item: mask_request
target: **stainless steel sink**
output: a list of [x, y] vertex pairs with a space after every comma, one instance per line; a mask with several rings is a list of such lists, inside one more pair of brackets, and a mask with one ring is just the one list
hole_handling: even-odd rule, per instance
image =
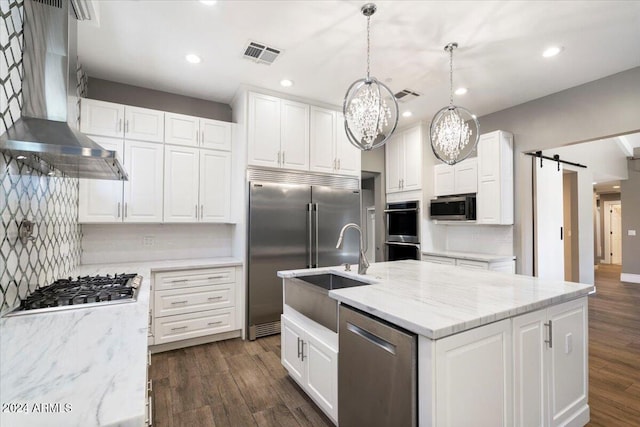
[[327, 290], [339, 289], [357, 286], [369, 285], [369, 283], [356, 280], [333, 274], [329, 273], [325, 274], [299, 277], [299, 279], [308, 283], [318, 286]]
[[328, 296], [329, 291], [335, 289], [339, 289], [357, 286], [369, 285], [369, 283], [352, 279], [329, 273], [325, 274], [305, 276], [289, 279], [285, 279], [284, 292], [284, 302], [298, 312], [335, 332], [338, 332], [338, 302]]

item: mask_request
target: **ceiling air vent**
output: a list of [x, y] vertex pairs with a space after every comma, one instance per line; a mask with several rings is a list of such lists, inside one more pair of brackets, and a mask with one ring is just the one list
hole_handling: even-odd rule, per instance
[[252, 60], [259, 63], [263, 63], [268, 65], [272, 64], [275, 60], [280, 54], [281, 50], [258, 43], [250, 41], [244, 52], [244, 58]]
[[394, 95], [396, 99], [400, 102], [408, 102], [420, 96], [420, 94], [416, 92], [409, 89], [404, 89]]

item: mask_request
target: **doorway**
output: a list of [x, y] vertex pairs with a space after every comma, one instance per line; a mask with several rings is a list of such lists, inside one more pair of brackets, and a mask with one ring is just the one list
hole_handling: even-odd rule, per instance
[[622, 249], [621, 228], [622, 206], [619, 201], [606, 201], [604, 204], [604, 224], [605, 230], [604, 234], [605, 252], [604, 262], [608, 264], [621, 264], [622, 260]]

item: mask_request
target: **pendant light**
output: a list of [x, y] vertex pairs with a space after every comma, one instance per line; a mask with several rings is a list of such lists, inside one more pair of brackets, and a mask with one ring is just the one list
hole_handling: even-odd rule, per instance
[[453, 50], [457, 48], [458, 44], [454, 42], [446, 45], [444, 50], [449, 53], [450, 59], [450, 104], [440, 110], [436, 113], [430, 126], [430, 137], [432, 150], [437, 158], [443, 162], [452, 165], [461, 161], [468, 157], [474, 149], [479, 139], [479, 124], [475, 116], [466, 109], [453, 104]]
[[343, 104], [343, 109], [345, 124], [345, 130], [348, 140], [357, 148], [361, 150], [371, 150], [382, 146], [387, 142], [395, 130], [398, 122], [398, 105], [394, 95], [388, 87], [370, 75], [370, 18], [376, 11], [376, 6], [372, 2], [362, 6], [361, 11], [367, 18], [367, 73], [365, 78], [357, 80], [348, 88]]

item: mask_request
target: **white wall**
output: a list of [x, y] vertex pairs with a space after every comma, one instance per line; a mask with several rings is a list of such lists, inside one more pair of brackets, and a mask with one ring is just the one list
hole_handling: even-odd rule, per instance
[[[93, 225], [84, 224], [82, 228], [82, 264], [135, 262], [136, 261], [157, 261], [175, 259], [207, 258], [233, 256], [233, 237], [235, 225], [223, 224], [121, 224]], [[145, 245], [145, 238], [150, 238], [154, 241], [152, 245]]]

